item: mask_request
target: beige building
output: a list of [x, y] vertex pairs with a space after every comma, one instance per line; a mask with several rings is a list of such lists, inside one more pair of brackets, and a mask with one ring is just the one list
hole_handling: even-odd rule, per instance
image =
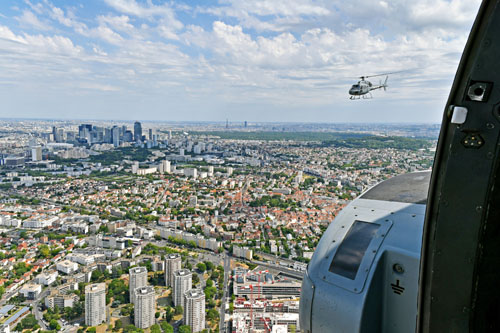
[[184, 324], [190, 326], [193, 332], [199, 332], [205, 329], [205, 296], [204, 292], [200, 289], [191, 289], [184, 293]]
[[173, 287], [174, 279], [173, 280], [174, 272], [181, 269], [181, 259], [182, 261], [180, 254], [176, 253], [171, 253], [173, 254], [168, 254], [165, 259], [165, 280], [166, 286], [171, 287]]
[[106, 283], [97, 283], [95, 284], [90, 284], [85, 287], [85, 324], [88, 326], [97, 326], [106, 321]]
[[129, 289], [130, 303], [134, 303], [135, 305], [135, 299], [134, 294], [136, 289], [147, 285], [147, 271], [146, 267], [138, 266], [140, 267], [134, 267], [129, 270]]
[[47, 308], [49, 308], [53, 310], [56, 306], [61, 310], [67, 307], [73, 307], [78, 300], [79, 300], [79, 296], [70, 293], [70, 294], [59, 293], [58, 291], [54, 291], [46, 297], [44, 303]]
[[192, 288], [192, 273], [187, 269], [181, 269], [174, 272], [173, 300], [175, 306], [179, 305], [184, 306], [184, 293]]
[[144, 286], [136, 289], [135, 297], [134, 314], [134, 325], [139, 328], [146, 329], [155, 324], [155, 310], [156, 306], [155, 301], [155, 292], [153, 286]]

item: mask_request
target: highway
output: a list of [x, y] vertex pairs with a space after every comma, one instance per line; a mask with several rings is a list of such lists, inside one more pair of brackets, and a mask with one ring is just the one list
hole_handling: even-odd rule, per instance
[[49, 288], [45, 288], [40, 294], [34, 302], [33, 305], [33, 313], [38, 322], [41, 327], [42, 330], [49, 330], [49, 327], [45, 324], [43, 320], [43, 316], [41, 311], [39, 311], [40, 301], [44, 302], [43, 301], [45, 298], [49, 293]]
[[225, 307], [227, 300], [228, 296], [229, 280], [229, 274], [231, 270], [230, 263], [231, 260], [230, 257], [226, 255], [228, 254], [224, 254], [224, 273], [223, 294], [220, 309], [220, 317], [219, 332], [222, 333], [227, 331], [227, 329], [225, 325], [225, 311], [226, 313]]

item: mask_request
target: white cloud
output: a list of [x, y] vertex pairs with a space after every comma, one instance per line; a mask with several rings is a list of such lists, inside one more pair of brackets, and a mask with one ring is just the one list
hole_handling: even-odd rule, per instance
[[[209, 100], [216, 105], [253, 103], [257, 100], [268, 107], [323, 107], [346, 99], [346, 89], [361, 75], [409, 69], [413, 71], [389, 77], [390, 89], [385, 96], [393, 100], [413, 100], [417, 91], [424, 91], [428, 101], [438, 101], [447, 93], [472, 20], [478, 5], [477, 1], [451, 0], [386, 1], [356, 0], [346, 2], [338, 0], [243, 1], [225, 0], [216, 6], [193, 9], [181, 3], [163, 3], [159, 1], [105, 0], [109, 7], [91, 17], [79, 7], [56, 7], [49, 0], [33, 1], [19, 11], [18, 26], [0, 26], [0, 50], [4, 56], [0, 60], [0, 81], [43, 90], [48, 86], [72, 96], [77, 90], [84, 90], [86, 95], [111, 93], [115, 96], [136, 96], [138, 100], [153, 96], [170, 96], [184, 104]], [[31, 27], [35, 33], [23, 33], [22, 24]], [[184, 23], [178, 17], [184, 18], [186, 13], [194, 15]], [[203, 15], [202, 21], [196, 26], [197, 15]]]
[[27, 27], [36, 29], [44, 31], [49, 30], [51, 29], [50, 25], [44, 22], [40, 21], [36, 15], [32, 12], [29, 10], [24, 10], [21, 16], [17, 17], [16, 18], [21, 25]]
[[134, 0], [104, 0], [107, 4], [116, 10], [123, 13], [136, 16], [142, 18], [147, 18], [162, 17], [168, 21], [170, 26], [176, 29], [183, 29], [184, 24], [176, 18], [175, 12], [167, 3], [160, 5], [155, 5], [150, 2], [145, 6], [138, 3]]
[[117, 30], [122, 32], [131, 33], [136, 28], [130, 23], [130, 19], [129, 17], [125, 15], [117, 16], [108, 15], [104, 16], [100, 14], [97, 18], [97, 20], [100, 24], [101, 25], [107, 25]]

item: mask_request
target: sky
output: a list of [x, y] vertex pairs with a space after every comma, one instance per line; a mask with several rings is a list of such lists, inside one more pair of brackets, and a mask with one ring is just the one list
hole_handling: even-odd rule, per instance
[[[480, 4], [480, 0], [351, 0], [237, 0], [175, 1], [145, 0], [11, 0], [0, 2], [0, 118], [104, 119], [109, 120], [212, 121], [305, 122], [392, 122], [433, 123], [440, 122], [459, 60]], [[348, 90], [360, 75], [372, 75], [387, 72], [400, 72], [389, 76], [387, 91], [375, 91], [371, 100], [349, 100]], [[371, 82], [378, 83], [386, 77], [373, 77]]]

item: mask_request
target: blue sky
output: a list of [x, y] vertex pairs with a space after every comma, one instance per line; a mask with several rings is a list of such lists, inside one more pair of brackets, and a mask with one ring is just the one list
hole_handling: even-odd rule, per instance
[[[161, 1], [157, 0], [25, 0], [0, 2], [0, 117], [11, 117], [180, 121], [184, 120], [237, 121], [372, 122], [439, 122], [459, 59], [479, 5], [479, 0], [411, 0], [387, 1], [365, 0], [286, 0]], [[389, 91], [375, 91], [372, 100], [349, 101], [347, 91], [357, 76], [405, 70], [389, 77]]]

